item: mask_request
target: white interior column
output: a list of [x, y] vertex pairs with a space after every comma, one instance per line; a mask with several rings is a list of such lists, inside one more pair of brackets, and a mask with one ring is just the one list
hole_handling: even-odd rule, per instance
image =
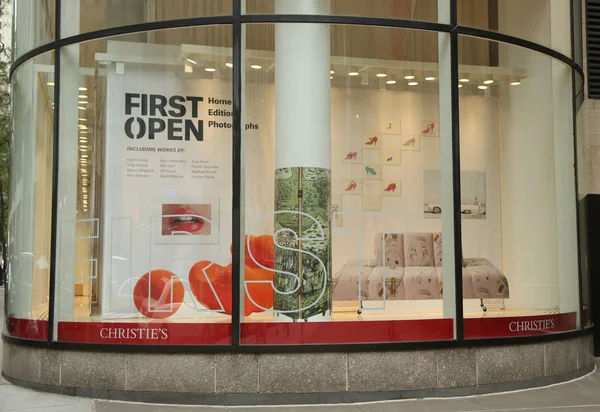
[[[306, 167], [331, 168], [330, 120], [330, 28], [328, 24], [281, 23], [275, 25], [275, 55], [276, 121], [275, 168]], [[311, 14], [322, 15], [329, 14], [330, 6], [329, 0], [275, 0], [275, 14]]]
[[[451, 76], [451, 35], [447, 33], [438, 33], [439, 75], [439, 115], [440, 149], [440, 165], [442, 184], [442, 209], [444, 213], [442, 218], [443, 260], [443, 285], [444, 290], [443, 309], [443, 317], [456, 319], [455, 272], [453, 206], [452, 129], [452, 106], [451, 91], [452, 87]], [[438, 0], [438, 23], [450, 23], [450, 2], [446, 0]]]
[[[290, 168], [316, 168], [330, 170], [331, 166], [330, 61], [330, 28], [329, 24], [283, 23], [275, 26], [275, 169]], [[330, 0], [275, 0], [275, 14], [300, 14], [325, 15], [330, 13]], [[323, 292], [317, 301], [308, 305], [304, 304], [302, 290], [300, 288], [298, 305], [293, 308], [294, 314], [288, 312], [276, 317], [281, 320], [296, 319], [309, 320], [329, 320], [332, 311], [314, 316], [302, 310], [310, 306], [330, 307], [331, 294]], [[331, 268], [331, 243], [329, 243], [329, 256], [324, 264], [326, 268]], [[325, 273], [328, 289], [330, 286], [331, 273]], [[328, 200], [326, 205], [318, 205], [328, 210], [330, 206]], [[276, 311], [278, 297], [274, 299]], [[301, 280], [304, 274], [297, 273]], [[298, 253], [298, 260], [302, 256]]]
[[[74, 308], [74, 295], [76, 238], [78, 155], [78, 126], [79, 122], [78, 101], [80, 76], [79, 45], [72, 45], [61, 49], [60, 93], [59, 134], [60, 149], [59, 154], [59, 181], [58, 188], [57, 233], [56, 278], [57, 285], [55, 294], [56, 322], [72, 320]], [[70, 24], [63, 24], [61, 28], [61, 37], [73, 36], [79, 33], [79, 23], [80, 11], [78, 2], [70, 2], [68, 6], [61, 9], [61, 20]]]
[[[576, 195], [573, 139], [572, 80], [570, 67], [558, 61], [552, 61], [552, 76], [554, 147], [556, 214], [558, 282], [559, 303], [560, 313], [576, 312], [578, 317], [577, 326], [580, 326], [579, 311], [579, 291], [577, 235]], [[552, 48], [570, 56], [571, 52], [571, 43], [569, 18], [570, 14], [569, 2], [558, 0], [552, 0], [550, 5], [551, 29], [551, 40]]]

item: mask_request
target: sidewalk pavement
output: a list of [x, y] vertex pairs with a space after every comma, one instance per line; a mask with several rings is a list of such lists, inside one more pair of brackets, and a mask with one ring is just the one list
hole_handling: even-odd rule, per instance
[[[44, 393], [15, 386], [0, 377], [0, 412], [8, 411], [17, 412], [183, 412], [240, 412], [244, 411], [261, 412], [427, 412], [517, 412], [585, 412], [600, 411], [600, 358], [597, 358], [597, 370], [582, 378], [566, 383], [543, 388], [491, 395], [485, 395], [457, 398], [413, 400], [346, 405], [296, 407], [292, 406], [248, 407], [213, 407], [145, 404], [87, 399]], [[4, 328], [3, 310], [4, 290], [0, 287], [0, 325]], [[2, 346], [0, 339], [0, 355]]]

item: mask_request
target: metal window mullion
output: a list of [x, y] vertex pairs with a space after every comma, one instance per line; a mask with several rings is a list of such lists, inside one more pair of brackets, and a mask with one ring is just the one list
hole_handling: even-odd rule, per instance
[[61, 27], [61, 0], [56, 0], [55, 7], [55, 34], [54, 51], [55, 67], [54, 80], [55, 84], [54, 91], [54, 105], [53, 144], [52, 177], [51, 224], [50, 255], [49, 299], [48, 314], [48, 343], [54, 340], [55, 303], [56, 283], [57, 241], [57, 232], [58, 194], [59, 168], [59, 138], [60, 88], [60, 80], [61, 62], [60, 49]]

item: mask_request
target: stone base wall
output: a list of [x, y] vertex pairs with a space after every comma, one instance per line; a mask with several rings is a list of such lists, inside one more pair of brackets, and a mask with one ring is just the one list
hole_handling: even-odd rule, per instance
[[143, 354], [90, 352], [41, 349], [14, 345], [4, 341], [2, 372], [5, 378], [17, 384], [45, 391], [98, 398], [163, 403], [215, 404], [229, 405], [364, 402], [376, 400], [444, 396], [462, 396], [541, 386], [572, 379], [594, 369], [592, 335], [544, 343], [474, 348], [390, 351], [380, 352], [257, 354]]

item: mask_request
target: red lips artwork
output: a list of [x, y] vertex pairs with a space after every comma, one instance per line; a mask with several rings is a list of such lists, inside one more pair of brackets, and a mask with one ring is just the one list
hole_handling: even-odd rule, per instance
[[[144, 275], [137, 283], [134, 290], [134, 302], [139, 312], [150, 318], [166, 318], [174, 314], [179, 308], [183, 301], [184, 289], [183, 284], [173, 273], [163, 270], [152, 271], [152, 281], [150, 287], [150, 299], [148, 299], [148, 282], [149, 274]], [[232, 265], [224, 266], [208, 261], [199, 261], [189, 271], [189, 280], [192, 292], [197, 301], [208, 309], [218, 311], [231, 315], [232, 311], [231, 291], [232, 285]], [[245, 238], [245, 281], [273, 281], [273, 272], [264, 268], [274, 269], [274, 245], [273, 236], [267, 235], [257, 236], [250, 236]], [[274, 292], [270, 282], [263, 283], [248, 283], [244, 303], [244, 316], [261, 312], [273, 306]], [[173, 286], [173, 305], [170, 304], [171, 288]], [[148, 304], [151, 308], [155, 307], [162, 310], [155, 312], [148, 309]]]

